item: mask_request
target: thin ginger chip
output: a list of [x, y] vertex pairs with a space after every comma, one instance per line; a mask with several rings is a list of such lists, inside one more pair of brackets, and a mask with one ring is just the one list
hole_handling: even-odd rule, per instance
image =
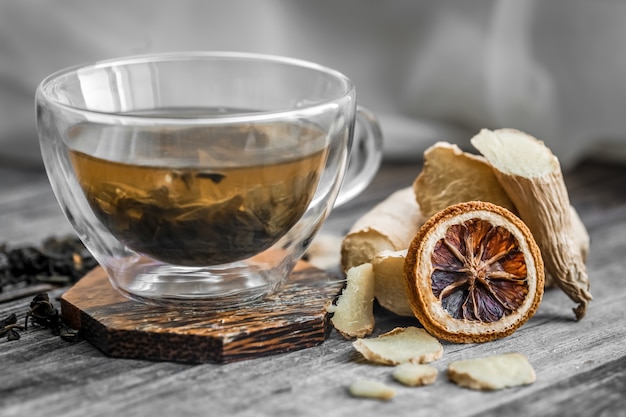
[[380, 382], [367, 379], [363, 379], [357, 381], [350, 385], [349, 390], [350, 394], [355, 397], [368, 398], [383, 400], [389, 400], [396, 396], [396, 391], [392, 388]]
[[381, 306], [387, 310], [401, 316], [414, 317], [413, 313], [407, 292], [404, 273], [404, 265], [407, 249], [400, 251], [383, 251], [378, 253], [371, 261], [374, 273], [375, 291], [375, 297]]
[[425, 364], [407, 363], [409, 362], [398, 365], [393, 371], [392, 375], [395, 380], [407, 386], [415, 387], [416, 386], [430, 385], [435, 382], [439, 371], [432, 365]]
[[382, 364], [392, 365], [396, 365], [407, 362], [414, 363], [426, 363], [431, 362], [439, 358], [443, 355], [443, 348], [440, 342], [429, 334], [423, 329], [412, 327], [398, 328], [377, 337], [365, 339], [361, 338], [354, 341], [353, 346], [359, 352], [369, 361]]
[[448, 367], [448, 376], [450, 380], [461, 386], [477, 390], [495, 390], [522, 385], [532, 384], [536, 379], [536, 375], [532, 366], [524, 355], [517, 353], [508, 353], [488, 357], [451, 362]]
[[374, 275], [371, 263], [364, 264], [350, 268], [347, 273], [347, 283], [335, 305], [330, 308], [328, 311], [334, 313], [331, 322], [337, 331], [347, 339], [369, 335], [374, 329], [375, 321], [373, 313], [374, 293]]

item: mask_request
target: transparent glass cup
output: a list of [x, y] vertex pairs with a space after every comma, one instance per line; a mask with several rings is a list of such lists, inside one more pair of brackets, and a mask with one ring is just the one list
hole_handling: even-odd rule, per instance
[[190, 305], [211, 309], [233, 308], [257, 300], [273, 291], [287, 278], [333, 207], [356, 196], [369, 184], [381, 163], [382, 139], [379, 126], [372, 113], [356, 105], [355, 88], [348, 78], [332, 69], [290, 58], [238, 53], [188, 52], [135, 56], [61, 70], [42, 81], [36, 94], [38, 132], [43, 158], [54, 193], [70, 224], [107, 274], [113, 286], [129, 298], [157, 305]]

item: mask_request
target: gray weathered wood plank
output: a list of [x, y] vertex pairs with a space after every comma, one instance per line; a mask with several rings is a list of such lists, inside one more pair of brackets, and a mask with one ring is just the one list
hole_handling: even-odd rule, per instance
[[[547, 291], [538, 313], [512, 336], [491, 343], [462, 345], [444, 343], [444, 356], [433, 364], [440, 372], [437, 382], [430, 387], [408, 388], [395, 384], [390, 377], [391, 367], [367, 364], [354, 351], [350, 343], [335, 333], [322, 345], [301, 351], [225, 365], [206, 364], [198, 365], [109, 358], [86, 342], [68, 343], [44, 330], [30, 330], [22, 333], [22, 339], [14, 342], [0, 341], [0, 416], [36, 415], [97, 416], [115, 415], [136, 416], [150, 415], [317, 416], [443, 415], [447, 416], [546, 415], [626, 415], [626, 308], [626, 192], [626, 167], [590, 161], [566, 175], [571, 198], [591, 234], [592, 244], [587, 264], [594, 297], [586, 317], [579, 322], [573, 321], [572, 302], [558, 290]], [[47, 185], [45, 178], [0, 186], [0, 240], [14, 244], [40, 241], [54, 230], [69, 231]], [[537, 373], [537, 380], [533, 385], [487, 393], [457, 387], [447, 380], [445, 370], [449, 361], [498, 353], [518, 351], [528, 356]], [[410, 185], [419, 167], [414, 165], [386, 165], [369, 189], [355, 200], [334, 211], [324, 229], [328, 233], [343, 234], [356, 218], [396, 189]], [[377, 379], [395, 387], [399, 393], [390, 403], [351, 398], [345, 388], [357, 378]], [[414, 319], [400, 318], [377, 309], [376, 335], [398, 326], [418, 324]], [[0, 303], [0, 317], [12, 311], [25, 312], [29, 298]]]

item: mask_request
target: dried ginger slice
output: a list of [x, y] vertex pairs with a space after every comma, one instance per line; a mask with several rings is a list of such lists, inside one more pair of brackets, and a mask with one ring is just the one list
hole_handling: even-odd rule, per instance
[[355, 397], [364, 398], [377, 399], [386, 401], [391, 399], [396, 396], [396, 390], [383, 383], [368, 379], [362, 379], [356, 381], [350, 385], [348, 389], [350, 394]]
[[511, 199], [499, 183], [492, 167], [483, 157], [464, 152], [457, 146], [446, 142], [437, 142], [424, 152], [424, 164], [422, 170], [413, 183], [413, 188], [416, 200], [425, 218], [430, 218], [436, 213], [453, 204], [468, 201], [485, 201], [493, 203], [515, 212], [515, 207]]
[[376, 363], [388, 365], [396, 365], [407, 362], [414, 363], [428, 363], [440, 358], [443, 354], [443, 348], [440, 342], [423, 329], [414, 327], [408, 327], [404, 328], [396, 328], [375, 338], [362, 339], [358, 339], [353, 342], [353, 346], [366, 360]]
[[425, 220], [416, 201], [411, 186], [393, 193], [357, 220], [344, 238], [341, 247], [341, 264], [344, 272], [353, 267], [368, 262], [378, 253], [385, 250], [393, 251], [406, 249], [419, 228]]
[[497, 390], [515, 386], [531, 384], [536, 381], [536, 375], [532, 366], [524, 355], [517, 353], [506, 353], [487, 357], [456, 361], [449, 363], [447, 373], [450, 380], [461, 386], [477, 390]]
[[348, 269], [346, 286], [337, 300], [335, 305], [330, 307], [328, 311], [333, 314], [331, 322], [337, 331], [346, 339], [361, 337], [371, 334], [374, 328], [375, 322], [373, 312], [374, 290], [374, 277], [372, 265], [368, 263], [367, 263]]
[[373, 267], [375, 286], [375, 297], [380, 305], [387, 310], [401, 316], [412, 317], [413, 314], [409, 300], [404, 275], [404, 263], [407, 249], [399, 251], [383, 251], [379, 253], [372, 259], [371, 263]]
[[578, 306], [573, 309], [577, 320], [585, 316], [588, 302], [592, 299], [587, 271], [581, 250], [576, 238], [576, 219], [572, 220], [569, 197], [558, 159], [543, 142], [523, 132], [513, 129], [501, 129], [493, 131], [485, 129], [471, 139], [471, 143], [485, 156], [495, 169], [498, 180], [514, 202], [520, 216], [530, 229], [541, 250], [547, 271], [555, 282]]
[[392, 374], [393, 378], [404, 385], [413, 387], [418, 386], [431, 385], [436, 381], [438, 374], [438, 370], [434, 366], [426, 364], [404, 363], [396, 366]]

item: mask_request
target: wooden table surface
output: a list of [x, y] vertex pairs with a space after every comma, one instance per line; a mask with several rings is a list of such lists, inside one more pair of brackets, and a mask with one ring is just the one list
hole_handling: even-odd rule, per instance
[[[536, 315], [513, 335], [495, 342], [461, 345], [444, 343], [444, 356], [432, 364], [440, 371], [435, 385], [416, 388], [403, 387], [393, 382], [390, 367], [368, 364], [355, 353], [350, 342], [333, 331], [326, 342], [313, 348], [225, 365], [209, 364], [194, 365], [107, 357], [86, 341], [68, 342], [43, 330], [29, 328], [18, 341], [0, 340], [0, 416], [156, 416], [160, 415], [271, 416], [438, 416], [504, 415], [605, 416], [626, 416], [626, 166], [587, 159], [565, 175], [572, 202], [577, 209], [591, 236], [591, 249], [587, 264], [594, 298], [584, 319], [576, 323], [571, 308], [575, 306], [560, 290], [548, 290]], [[0, 241], [16, 247], [25, 244], [38, 244], [51, 235], [61, 236], [71, 232], [56, 203], [44, 174], [0, 162]], [[482, 392], [461, 388], [448, 381], [445, 370], [450, 361], [484, 356], [509, 351], [521, 352], [528, 357], [537, 374], [537, 381], [531, 385], [492, 392]], [[358, 198], [333, 212], [321, 233], [339, 235], [345, 233], [355, 219], [395, 190], [410, 185], [420, 169], [419, 165], [386, 163], [371, 186]], [[379, 380], [396, 388], [397, 396], [389, 402], [351, 398], [346, 389], [350, 384], [361, 377]], [[416, 320], [398, 318], [377, 309], [375, 336], [397, 326], [418, 325]], [[0, 319], [15, 311], [22, 321], [32, 295], [0, 303]], [[66, 288], [50, 292], [57, 298]]]

